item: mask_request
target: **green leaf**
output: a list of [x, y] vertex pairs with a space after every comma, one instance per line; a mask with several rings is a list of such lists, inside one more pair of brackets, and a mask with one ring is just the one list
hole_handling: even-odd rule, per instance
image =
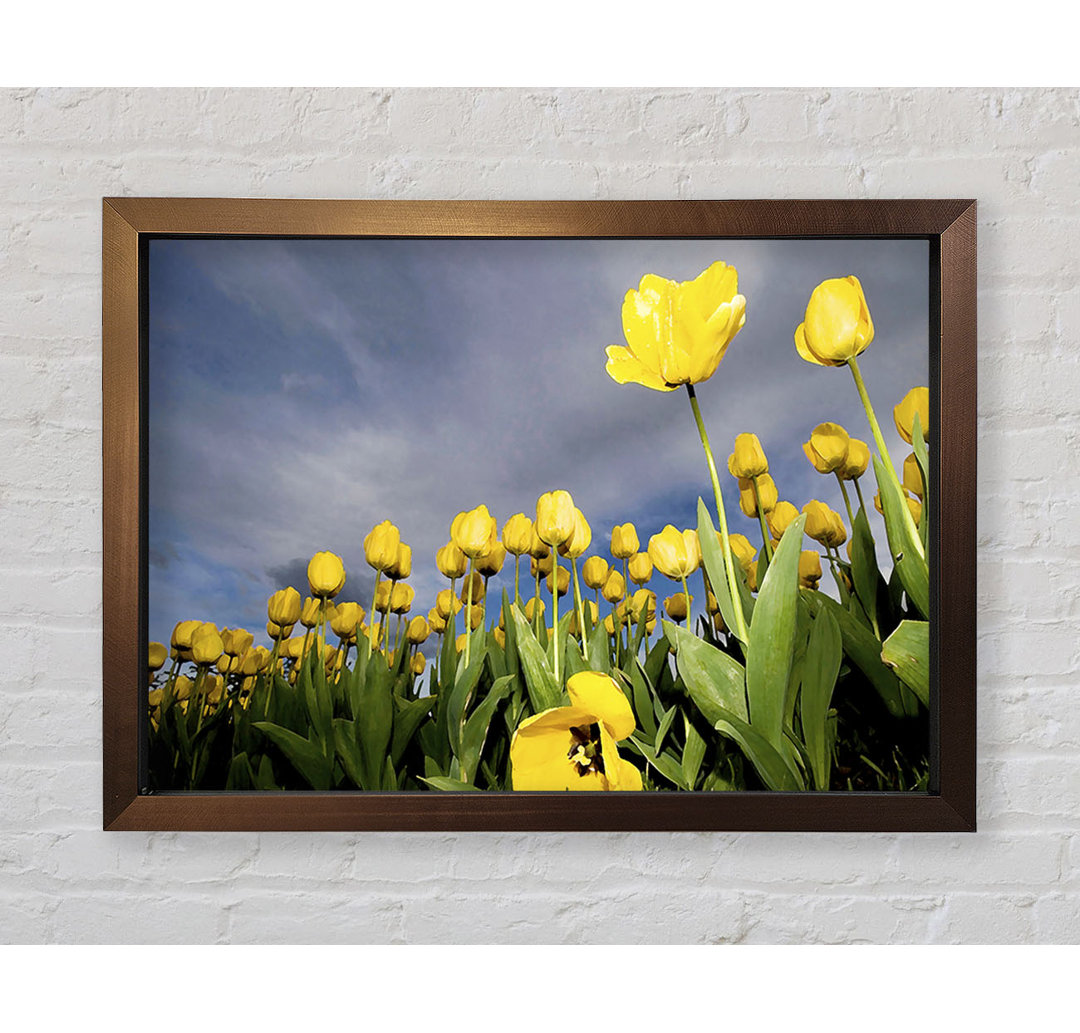
[[[629, 675], [632, 693], [632, 704], [640, 728], [644, 730], [650, 738], [654, 738], [657, 728], [653, 705], [654, 701], [653, 688], [639, 661], [635, 661]], [[626, 678], [624, 672], [618, 671], [619, 676]]]
[[704, 739], [697, 731], [693, 724], [684, 713], [685, 745], [682, 760], [682, 770], [686, 786], [690, 790], [694, 790], [706, 750], [706, 743]]
[[854, 520], [852, 535], [852, 577], [856, 595], [873, 626], [877, 627], [879, 619], [877, 601], [884, 582], [877, 564], [875, 544], [870, 530], [867, 515], [861, 506]]
[[915, 412], [912, 433], [913, 451], [922, 476], [923, 484], [922, 511], [919, 526], [919, 534], [925, 550], [927, 546], [930, 519], [929, 515], [930, 491], [929, 468], [929, 459], [926, 443], [921, 425], [919, 414]]
[[662, 626], [667, 639], [675, 649], [677, 669], [693, 701], [711, 726], [728, 713], [733, 713], [743, 720], [747, 719], [745, 668], [729, 655], [698, 638], [687, 630], [664, 620]]
[[901, 697], [901, 684], [896, 676], [881, 660], [881, 644], [874, 635], [833, 599], [817, 591], [803, 593], [818, 614], [825, 608], [835, 620], [841, 632], [844, 652], [873, 685], [892, 716], [901, 718], [905, 713]]
[[261, 759], [258, 769], [255, 776], [255, 785], [258, 790], [276, 790], [280, 789], [274, 778], [273, 764], [269, 756], [264, 754]]
[[336, 754], [348, 779], [359, 789], [370, 789], [361, 750], [357, 740], [357, 730], [354, 722], [339, 718], [334, 720], [333, 729]]
[[526, 685], [534, 714], [559, 705], [562, 693], [547, 662], [547, 658], [528, 623], [516, 607], [511, 611], [514, 622], [519, 659], [525, 676]]
[[472, 782], [475, 778], [491, 719], [499, 703], [509, 694], [513, 679], [507, 676], [495, 681], [491, 688], [466, 721], [461, 737], [461, 750], [459, 756], [459, 761], [463, 775], [463, 780]]
[[429, 777], [420, 777], [420, 781], [424, 782], [434, 789], [449, 792], [483, 792], [478, 787], [459, 780], [443, 776], [433, 776]]
[[[726, 627], [732, 635], [736, 635], [737, 624], [727, 578], [723, 551], [708, 510], [700, 496], [698, 502], [698, 534], [704, 566]], [[754, 602], [748, 588], [737, 572], [736, 581], [743, 605], [744, 616], [749, 625], [754, 607]]]
[[448, 736], [454, 755], [460, 759], [461, 753], [461, 740], [469, 704], [483, 672], [486, 656], [484, 637], [477, 632], [477, 637], [470, 646], [470, 661], [467, 667], [463, 665], [458, 667], [455, 683], [448, 697], [446, 715]]
[[255, 722], [255, 726], [278, 746], [295, 769], [314, 790], [324, 791], [329, 790], [333, 768], [334, 755], [326, 756], [321, 745], [303, 737], [290, 730], [268, 722]]
[[246, 790], [254, 788], [255, 778], [246, 752], [240, 752], [233, 756], [229, 766], [225, 784], [225, 790]]
[[639, 752], [654, 769], [680, 789], [688, 789], [680, 764], [671, 755], [664, 753], [658, 753], [648, 744], [636, 736], [631, 736], [626, 742]]
[[393, 718], [393, 727], [390, 756], [394, 766], [400, 765], [404, 753], [417, 729], [423, 722], [437, 701], [437, 697], [428, 696], [420, 699], [398, 704], [398, 708]]
[[658, 753], [663, 749], [663, 742], [669, 730], [678, 711], [678, 707], [674, 705], [671, 708], [664, 712], [660, 720], [654, 741], [654, 750]]
[[843, 655], [842, 636], [837, 622], [828, 610], [822, 608], [812, 625], [802, 674], [801, 693], [801, 713], [803, 734], [810, 767], [816, 788], [823, 791], [829, 789], [830, 752], [827, 725], [829, 709]]
[[[716, 730], [736, 742], [744, 754], [751, 762], [766, 786], [775, 791], [798, 791], [806, 789], [800, 774], [790, 766], [784, 755], [750, 725], [732, 715], [715, 723]], [[775, 566], [779, 549], [773, 560]]]
[[929, 615], [929, 579], [927, 562], [920, 553], [921, 543], [913, 533], [904, 514], [907, 509], [906, 499], [895, 479], [875, 455], [874, 466], [879, 488], [890, 551], [896, 571], [910, 600], [924, 617]]
[[881, 659], [889, 667], [895, 670], [900, 679], [912, 690], [924, 706], [929, 706], [929, 623], [924, 621], [903, 620], [883, 644]]
[[749, 633], [747, 653], [746, 678], [750, 723], [772, 746], [780, 750], [783, 736], [784, 708], [794, 648], [797, 623], [797, 602], [799, 593], [798, 570], [805, 515], [800, 515], [786, 529], [760, 588]]
[[379, 656], [373, 656], [367, 667], [367, 676], [359, 694], [360, 709], [355, 722], [356, 734], [362, 753], [367, 787], [374, 790], [382, 787], [381, 783], [391, 739], [394, 714], [394, 697], [392, 687], [392, 673]]

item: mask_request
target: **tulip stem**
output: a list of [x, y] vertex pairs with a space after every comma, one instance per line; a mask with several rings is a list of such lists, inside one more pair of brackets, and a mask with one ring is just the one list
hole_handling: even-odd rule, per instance
[[520, 556], [515, 553], [515, 577], [514, 581], [515, 589], [515, 604], [520, 606], [520, 593], [519, 586], [520, 564]]
[[856, 477], [853, 481], [860, 506], [864, 513], [866, 512], [866, 506], [862, 494], [859, 479]]
[[558, 575], [557, 548], [553, 548], [551, 553], [553, 562], [552, 571], [552, 587], [551, 591], [553, 604], [553, 637], [554, 677], [561, 692], [559, 645], [558, 591], [559, 587]]
[[763, 549], [765, 553], [767, 562], [771, 562], [773, 554], [771, 539], [766, 523], [765, 515], [762, 509], [760, 492], [757, 476], [751, 478], [752, 482], [755, 500], [755, 504], [763, 541]]
[[[854, 356], [846, 361], [850, 368], [876, 443], [886, 467], [902, 496], [906, 494], [898, 477], [869, 397], [858, 364], [857, 360]], [[925, 562], [925, 554], [914, 518], [905, 504], [902, 508], [902, 517], [908, 525], [909, 536], [920, 558]]]
[[853, 534], [854, 528], [854, 517], [848, 493], [844, 481], [841, 477], [838, 470], [834, 472], [842, 494], [846, 508], [849, 520], [849, 524]]
[[575, 557], [571, 557], [575, 605], [577, 613], [583, 658], [588, 663], [588, 644], [584, 616], [584, 608], [579, 583]]
[[705, 426], [693, 386], [688, 383], [686, 387], [699, 434], [706, 456], [717, 508], [728, 584], [736, 624], [735, 633], [744, 643], [748, 641], [748, 634], [731, 551], [724, 503], [716, 467]]
[[687, 629], [691, 629], [691, 617], [692, 597], [688, 589], [687, 579], [685, 573], [681, 577], [686, 603], [686, 623]]
[[371, 647], [370, 651], [374, 653], [375, 645], [375, 622], [377, 594], [377, 590], [380, 582], [382, 571], [377, 569], [370, 612], [369, 641]]
[[469, 666], [471, 637], [471, 617], [473, 597], [473, 573], [474, 565], [472, 560], [470, 559], [467, 567], [466, 576], [468, 582], [467, 587], [466, 622], [464, 656], [465, 668]]

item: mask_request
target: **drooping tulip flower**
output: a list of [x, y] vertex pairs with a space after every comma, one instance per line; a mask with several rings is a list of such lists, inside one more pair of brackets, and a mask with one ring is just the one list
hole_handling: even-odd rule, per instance
[[568, 679], [567, 688], [571, 706], [549, 709], [523, 721], [514, 733], [509, 751], [513, 786], [516, 791], [611, 790], [641, 790], [642, 777], [633, 765], [619, 756], [616, 743], [633, 733], [636, 722], [626, 697], [610, 677], [596, 672], [581, 672]]
[[628, 573], [631, 581], [639, 585], [645, 584], [652, 577], [653, 567], [652, 561], [647, 552], [638, 552], [630, 558], [628, 564]]
[[379, 613], [385, 615], [389, 612], [391, 601], [392, 582], [386, 581], [378, 582], [375, 593], [374, 606], [374, 610]]
[[810, 462], [819, 473], [828, 474], [844, 468], [850, 441], [850, 437], [845, 429], [838, 424], [826, 422], [815, 427], [808, 441], [803, 444], [803, 449]]
[[310, 561], [307, 570], [308, 582], [313, 596], [322, 599], [332, 598], [338, 594], [344, 585], [346, 575], [341, 558], [332, 552], [325, 551], [316, 553]]
[[754, 433], [744, 433], [737, 435], [734, 445], [734, 450], [728, 460], [729, 472], [737, 478], [751, 478], [768, 473], [768, 462], [758, 438]]
[[463, 576], [466, 572], [468, 567], [468, 558], [454, 542], [450, 541], [436, 552], [436, 565], [443, 576], [453, 580]]
[[480, 505], [472, 510], [459, 513], [454, 519], [451, 526], [451, 539], [468, 558], [474, 559], [489, 549], [497, 537], [497, 524], [485, 505]]
[[157, 642], [150, 642], [148, 645], [148, 667], [150, 671], [156, 671], [162, 668], [168, 658], [168, 649], [163, 643]]
[[913, 444], [913, 435], [914, 417], [918, 413], [920, 425], [924, 440], [930, 441], [929, 414], [929, 392], [927, 387], [913, 387], [893, 410], [895, 426], [901, 437], [909, 444]]
[[649, 542], [648, 555], [655, 569], [665, 576], [676, 580], [684, 579], [697, 570], [701, 562], [700, 546], [695, 531], [691, 530], [680, 532], [674, 526], [669, 524], [658, 534], [652, 536]]
[[622, 525], [617, 525], [612, 529], [610, 550], [613, 557], [619, 559], [628, 559], [637, 553], [640, 545], [638, 535], [634, 524], [629, 522]]
[[602, 588], [609, 572], [609, 566], [606, 560], [600, 556], [592, 556], [585, 561], [582, 567], [582, 577], [587, 587], [594, 590]]
[[269, 620], [280, 627], [295, 624], [300, 618], [302, 607], [302, 599], [296, 588], [288, 587], [273, 593], [268, 600], [267, 611]]
[[824, 280], [812, 292], [806, 311], [805, 318], [795, 331], [795, 342], [798, 354], [808, 362], [828, 366], [840, 366], [860, 354], [873, 340], [874, 328], [863, 290], [857, 276]]
[[519, 556], [529, 552], [533, 534], [533, 522], [525, 513], [517, 513], [509, 518], [504, 524], [502, 530], [502, 543], [508, 553]]
[[637, 290], [627, 291], [622, 309], [623, 329], [627, 346], [608, 346], [606, 371], [619, 384], [637, 383], [655, 390], [670, 391], [683, 384], [696, 384], [709, 379], [715, 372], [732, 340], [745, 323], [745, 299], [738, 291], [738, 276], [735, 268], [719, 261], [712, 264], [694, 280], [678, 282], [647, 273], [641, 280]]
[[537, 534], [544, 543], [553, 548], [558, 548], [571, 538], [575, 527], [575, 508], [572, 497], [568, 491], [558, 490], [542, 494], [537, 502], [535, 525]]
[[202, 622], [197, 620], [179, 621], [174, 628], [171, 638], [172, 656], [186, 661], [191, 659], [191, 646], [193, 633], [201, 626]]
[[397, 527], [389, 520], [384, 520], [373, 528], [365, 538], [363, 542], [366, 562], [374, 569], [385, 574], [396, 563], [400, 539], [400, 533]]

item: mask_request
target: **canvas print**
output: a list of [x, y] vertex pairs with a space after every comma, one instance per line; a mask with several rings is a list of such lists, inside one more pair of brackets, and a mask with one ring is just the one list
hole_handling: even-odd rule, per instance
[[148, 260], [148, 461], [146, 782], [153, 791], [603, 792], [850, 791], [926, 792], [931, 783], [930, 552], [929, 242], [921, 240], [232, 239], [151, 239]]

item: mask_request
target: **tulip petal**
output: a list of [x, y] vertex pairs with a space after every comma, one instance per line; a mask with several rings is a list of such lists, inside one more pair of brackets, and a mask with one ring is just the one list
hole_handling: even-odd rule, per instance
[[675, 283], [649, 273], [641, 280], [638, 291], [631, 290], [625, 295], [622, 310], [622, 318], [624, 335], [631, 351], [646, 368], [659, 376], [661, 342], [667, 338], [670, 321], [671, 297]]
[[825, 361], [817, 357], [815, 353], [811, 351], [805, 337], [805, 323], [801, 323], [796, 329], [794, 337], [796, 348], [799, 355], [805, 360], [812, 363], [823, 366], [828, 366], [837, 365], [837, 363]]
[[641, 773], [632, 763], [620, 757], [617, 763], [610, 766], [609, 783], [612, 790], [617, 791], [643, 791], [643, 786]]
[[607, 347], [608, 360], [606, 366], [607, 373], [618, 384], [636, 383], [655, 390], [667, 391], [676, 390], [673, 386], [668, 384], [658, 373], [644, 365], [629, 348], [612, 345]]
[[510, 755], [514, 789], [526, 791], [578, 791], [601, 790], [605, 788], [605, 779], [593, 771], [582, 775], [569, 757], [574, 740], [570, 732], [571, 727], [591, 726], [597, 718], [587, 710], [574, 706], [552, 708], [522, 722], [512, 739]]
[[613, 679], [600, 673], [585, 671], [572, 676], [567, 683], [567, 692], [573, 706], [593, 714], [617, 741], [630, 735], [636, 726], [636, 720], [628, 700]]
[[834, 363], [843, 362], [858, 353], [855, 337], [859, 327], [859, 318], [862, 306], [861, 290], [845, 279], [830, 279], [822, 282], [813, 291], [806, 310], [804, 333], [808, 344], [819, 357]]

